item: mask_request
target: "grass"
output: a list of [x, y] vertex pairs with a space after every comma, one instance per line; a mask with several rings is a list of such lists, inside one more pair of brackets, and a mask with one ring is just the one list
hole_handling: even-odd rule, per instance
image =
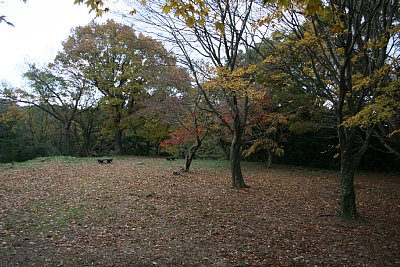
[[[86, 162], [97, 161], [97, 156], [96, 158], [90, 157], [81, 157], [59, 156], [54, 156], [52, 157], [40, 157], [30, 160], [23, 162], [4, 163], [0, 163], [0, 168], [14, 168], [29, 167], [34, 166], [40, 163], [47, 162], [51, 162], [61, 164], [67, 164], [79, 162]], [[192, 162], [191, 169], [201, 169], [206, 168], [226, 170], [230, 169], [230, 161], [226, 160], [217, 160], [197, 159]], [[161, 166], [172, 169], [178, 169], [186, 163], [184, 159], [178, 159], [171, 161], [164, 160], [160, 162], [158, 158], [153, 158], [153, 161], [158, 161], [157, 165], [158, 164], [162, 163]], [[257, 162], [242, 162], [243, 169], [259, 168], [263, 168], [265, 163]], [[122, 161], [126, 160], [130, 160], [133, 158], [129, 156], [112, 156], [112, 159]], [[152, 158], [143, 157], [146, 161], [151, 162]], [[139, 163], [140, 161], [141, 157], [137, 157]]]
[[[192, 161], [191, 170], [211, 169], [224, 170], [229, 170], [230, 168], [230, 161], [228, 160], [214, 160], [200, 159], [196, 159]], [[242, 163], [242, 167], [244, 170], [248, 169], [252, 169], [256, 168], [261, 169], [265, 169], [265, 164], [262, 162], [249, 162], [243, 161]], [[177, 169], [185, 164], [185, 160], [183, 159], [177, 159], [174, 161], [168, 161], [166, 160], [163, 164], [163, 166]]]
[[66, 164], [89, 159], [90, 158], [79, 158], [67, 156], [55, 156], [51, 157], [40, 157], [30, 160], [22, 162], [2, 163], [0, 163], [0, 168], [14, 168], [29, 167], [34, 166], [40, 163], [47, 162], [53, 162]]

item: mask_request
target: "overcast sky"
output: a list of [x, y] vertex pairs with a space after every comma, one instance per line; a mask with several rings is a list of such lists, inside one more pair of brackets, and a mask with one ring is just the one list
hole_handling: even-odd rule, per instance
[[73, 4], [74, 0], [28, 0], [25, 4], [20, 0], [0, 0], [0, 15], [5, 15], [7, 20], [13, 23], [15, 27], [10, 26], [5, 23], [0, 23], [0, 81], [6, 81], [14, 86], [23, 86], [21, 75], [26, 70], [26, 66], [25, 62], [35, 63], [42, 65], [52, 61], [57, 53], [61, 48], [61, 42], [69, 36], [71, 28], [89, 23], [95, 16], [93, 13], [89, 14], [86, 6]]

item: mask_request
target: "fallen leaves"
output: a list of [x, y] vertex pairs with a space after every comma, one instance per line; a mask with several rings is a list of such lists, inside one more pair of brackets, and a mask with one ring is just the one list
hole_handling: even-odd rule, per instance
[[120, 158], [105, 166], [89, 160], [79, 160], [65, 164], [50, 161], [24, 168], [6, 169], [0, 173], [0, 265], [10, 266], [26, 264], [60, 266], [94, 265], [103, 266], [291, 266], [395, 266], [400, 264], [400, 235], [398, 228], [400, 221], [399, 193], [400, 179], [380, 177], [376, 174], [362, 174], [363, 179], [357, 179], [359, 210], [366, 220], [356, 221], [345, 221], [335, 216], [338, 203], [338, 184], [336, 172], [289, 167], [277, 167], [270, 169], [252, 167], [245, 169], [246, 181], [252, 187], [244, 190], [229, 189], [229, 174], [228, 170], [195, 168], [192, 172], [173, 175], [173, 171], [180, 162], [166, 163], [163, 159], [140, 158], [141, 164], [137, 164], [137, 158]]

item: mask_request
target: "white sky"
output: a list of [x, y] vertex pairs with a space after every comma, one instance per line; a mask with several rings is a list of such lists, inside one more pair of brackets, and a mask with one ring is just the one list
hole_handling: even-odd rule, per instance
[[4, 22], [0, 23], [0, 82], [5, 81], [14, 86], [18, 87], [23, 86], [22, 75], [26, 69], [26, 62], [35, 63], [40, 66], [52, 61], [57, 53], [62, 47], [61, 43], [69, 36], [71, 29], [79, 25], [87, 25], [95, 16], [83, 5], [73, 5], [74, 0], [28, 0], [25, 4], [20, 0], [0, 0], [0, 15], [5, 15], [7, 20], [13, 23], [15, 27], [10, 26]]

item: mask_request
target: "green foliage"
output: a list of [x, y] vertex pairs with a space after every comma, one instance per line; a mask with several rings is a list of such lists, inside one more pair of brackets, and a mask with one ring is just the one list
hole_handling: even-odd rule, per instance
[[303, 121], [297, 120], [299, 121], [294, 121], [294, 122], [289, 124], [289, 131], [290, 131], [296, 134], [304, 134], [312, 132], [315, 132], [317, 129], [316, 124], [311, 121]]
[[213, 137], [213, 134], [208, 135], [203, 141], [201, 146], [198, 150], [196, 154], [198, 158], [203, 159], [224, 160], [228, 159], [227, 158], [224, 152], [221, 147], [221, 145], [218, 139], [217, 141], [214, 135]]
[[[88, 25], [74, 29], [71, 36], [64, 42], [62, 51], [56, 56], [55, 63], [61, 67], [78, 74], [89, 84], [103, 95], [100, 101], [100, 108], [106, 115], [101, 132], [109, 136], [115, 136], [115, 150], [121, 149], [123, 133], [138, 125], [130, 123], [135, 121], [135, 113], [142, 108], [144, 100], [148, 98], [150, 90], [166, 86], [175, 86], [169, 79], [168, 73], [177, 73], [175, 60], [166, 50], [161, 43], [141, 34], [137, 35], [131, 27], [111, 21], [101, 24], [92, 23]], [[148, 138], [151, 142], [155, 142], [154, 138]], [[117, 154], [123, 151], [116, 151]]]
[[179, 156], [180, 154], [180, 148], [176, 147], [178, 146], [167, 145], [163, 147], [163, 150], [166, 154], [175, 156]]
[[1, 111], [0, 112], [0, 162], [16, 161], [25, 159], [23, 154], [20, 153], [24, 148], [27, 142], [26, 138], [23, 134], [25, 118], [25, 114], [18, 106], [9, 104], [0, 104]]

